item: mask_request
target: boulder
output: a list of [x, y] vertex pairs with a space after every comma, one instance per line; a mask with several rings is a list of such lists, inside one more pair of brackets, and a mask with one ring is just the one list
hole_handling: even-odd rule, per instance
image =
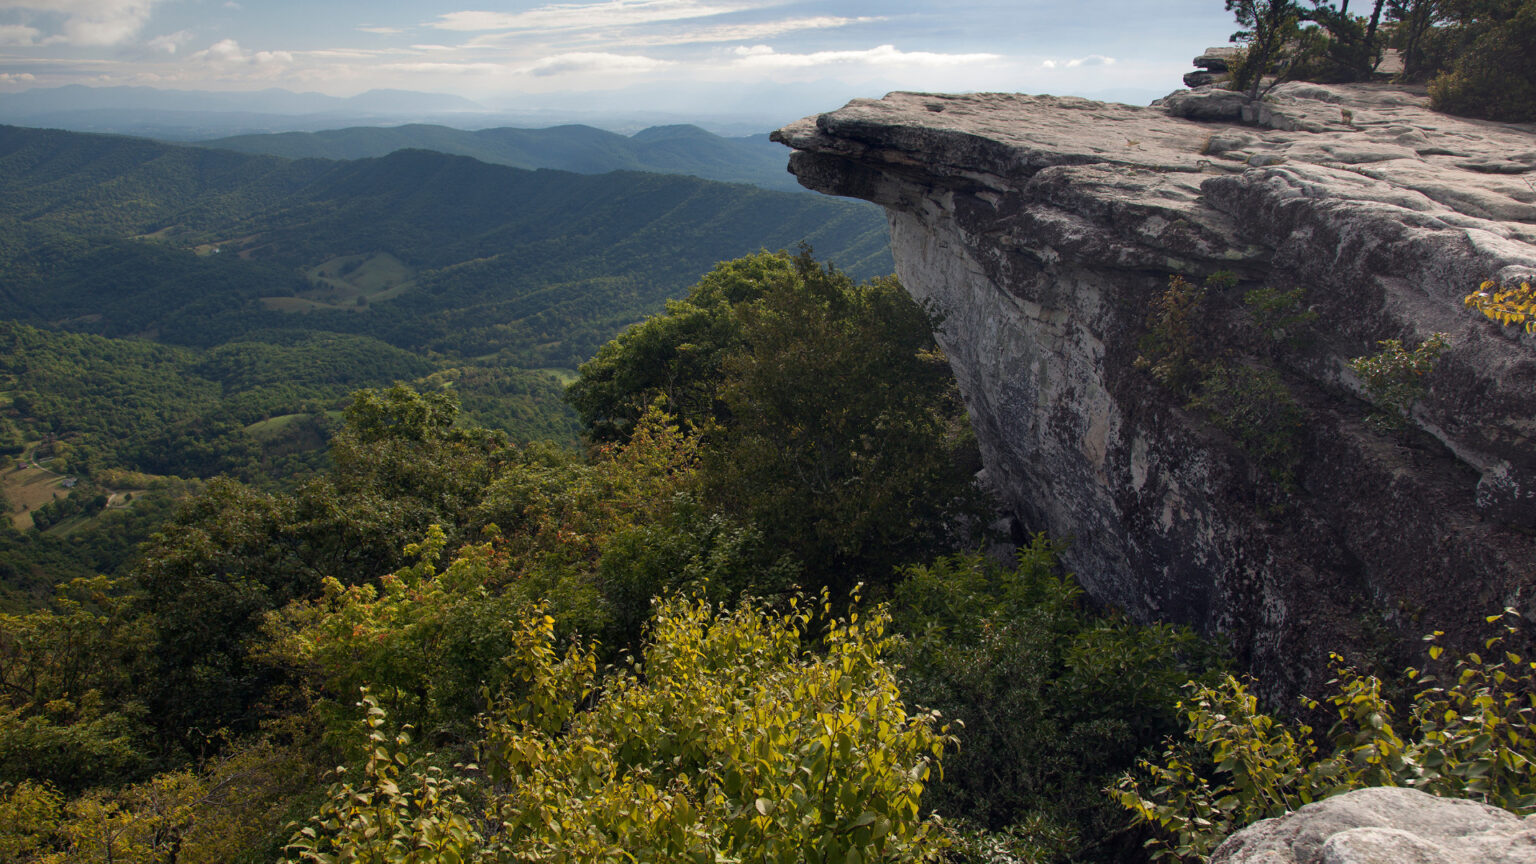
[[1261, 821], [1231, 836], [1214, 853], [1209, 864], [1536, 864], [1536, 817], [1521, 818], [1505, 810], [1472, 801], [1434, 797], [1418, 790], [1395, 788], [1367, 788], [1313, 803], [1281, 817]]

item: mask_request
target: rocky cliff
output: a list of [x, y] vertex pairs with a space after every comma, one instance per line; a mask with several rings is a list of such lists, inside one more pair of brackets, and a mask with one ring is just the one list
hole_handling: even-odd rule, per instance
[[[1472, 638], [1484, 616], [1508, 605], [1536, 613], [1536, 338], [1490, 322], [1462, 302], [1485, 279], [1514, 279], [1536, 273], [1536, 130], [1434, 115], [1416, 93], [1386, 86], [1329, 87], [1290, 83], [1255, 105], [1224, 91], [1184, 91], [1146, 108], [1044, 96], [892, 94], [801, 121], [775, 133], [795, 151], [790, 168], [809, 189], [874, 201], [887, 209], [899, 278], [940, 317], [940, 336], [967, 400], [991, 479], [1026, 528], [1074, 538], [1068, 562], [1092, 596], [1144, 620], [1178, 620], [1224, 635], [1274, 695], [1310, 688], [1330, 648], [1359, 651], [1393, 663], [1410, 659], [1418, 637], [1435, 628]], [[1404, 432], [1379, 431], [1371, 421], [1373, 406], [1349, 362], [1392, 338], [1412, 347], [1437, 332], [1450, 340]], [[1196, 284], [1223, 270], [1238, 277], [1235, 287], [1213, 282], [1187, 334], [1196, 383], [1181, 390], [1147, 371], [1149, 312], [1177, 274]]]

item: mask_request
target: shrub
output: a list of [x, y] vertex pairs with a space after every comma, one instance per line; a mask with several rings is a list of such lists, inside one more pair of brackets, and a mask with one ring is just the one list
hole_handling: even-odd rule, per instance
[[1480, 285], [1478, 291], [1468, 294], [1464, 299], [1464, 304], [1482, 313], [1491, 320], [1506, 326], [1520, 326], [1528, 333], [1536, 334], [1536, 294], [1528, 280], [1502, 284], [1488, 279]]
[[1194, 284], [1178, 274], [1169, 277], [1168, 287], [1152, 301], [1147, 320], [1148, 332], [1139, 340], [1139, 353], [1134, 362], [1136, 368], [1149, 372], [1158, 383], [1179, 395], [1186, 395], [1198, 376], [1198, 353], [1197, 336], [1208, 288]]
[[1037, 859], [1112, 859], [1128, 819], [1098, 792], [1148, 748], [1180, 727], [1176, 706], [1183, 682], [1215, 665], [1217, 652], [1186, 629], [1163, 625], [1138, 626], [1117, 615], [1094, 615], [1085, 609], [1080, 589], [1057, 566], [1058, 545], [1038, 535], [1011, 569], [977, 555], [946, 557], [929, 566], [908, 568], [895, 590], [895, 620], [907, 639], [896, 652], [908, 697], [959, 722], [959, 751], [945, 758], [945, 775], [932, 785], [932, 805], [947, 818], [964, 817], [954, 840], [971, 855], [992, 855], [985, 850], [1011, 849]]
[[1453, 114], [1510, 122], [1536, 121], [1536, 53], [1530, 49], [1536, 42], [1536, 0], [1523, 0], [1513, 15], [1495, 17], [1481, 27], [1482, 31], [1456, 59], [1451, 69], [1432, 80], [1429, 86], [1431, 108]]
[[1190, 405], [1204, 410], [1212, 423], [1231, 436], [1246, 456], [1286, 490], [1293, 491], [1296, 483], [1295, 470], [1302, 460], [1300, 432], [1306, 414], [1276, 371], [1269, 368], [1244, 364], [1214, 364], [1201, 383], [1199, 394]]
[[[691, 862], [696, 861], [915, 861], [931, 859], [939, 846], [936, 821], [922, 816], [921, 792], [950, 740], [931, 712], [907, 712], [892, 670], [881, 659], [889, 643], [887, 615], [879, 608], [835, 618], [825, 593], [818, 611], [794, 602], [782, 613], [747, 604], [729, 612], [699, 600], [679, 598], [659, 604], [642, 663], [606, 683], [597, 697], [594, 648], [578, 646], [557, 653], [553, 619], [537, 612], [522, 619], [503, 680], [515, 680], [483, 719], [482, 770], [472, 764], [443, 774], [403, 753], [409, 740], [383, 732], [384, 710], [365, 699], [369, 756], [361, 783], [339, 782], [319, 814], [293, 835], [289, 860], [392, 862], [490, 860]], [[823, 621], [820, 651], [808, 652], [802, 639]], [[486, 802], [478, 815], [467, 801]]]
[[1384, 431], [1405, 431], [1410, 420], [1412, 407], [1428, 390], [1423, 378], [1435, 369], [1440, 355], [1448, 345], [1446, 333], [1434, 333], [1412, 351], [1405, 349], [1400, 339], [1381, 340], [1377, 344], [1383, 349], [1376, 354], [1358, 357], [1350, 360], [1350, 367], [1360, 378], [1368, 394], [1377, 407], [1371, 418], [1371, 424]]
[[1191, 696], [1182, 704], [1187, 722], [1184, 741], [1169, 741], [1159, 762], [1140, 762], [1140, 776], [1124, 775], [1109, 793], [1140, 820], [1159, 829], [1152, 845], [1158, 858], [1203, 862], [1228, 834], [1252, 823], [1349, 790], [1371, 786], [1407, 786], [1438, 795], [1472, 798], [1524, 814], [1536, 811], [1536, 662], [1509, 650], [1522, 634], [1518, 613], [1508, 610], [1487, 620], [1499, 629], [1482, 644], [1488, 656], [1471, 651], [1452, 664], [1442, 664], [1441, 632], [1429, 636], [1431, 662], [1447, 668], [1442, 679], [1413, 668], [1403, 671], [1403, 688], [1420, 687], [1403, 713], [1383, 695], [1384, 681], [1346, 669], [1336, 655], [1333, 691], [1320, 702], [1305, 702], [1309, 709], [1323, 708], [1336, 718], [1327, 737], [1319, 742], [1308, 724], [1289, 724], [1261, 710], [1246, 686], [1230, 676], [1216, 686], [1190, 685]]

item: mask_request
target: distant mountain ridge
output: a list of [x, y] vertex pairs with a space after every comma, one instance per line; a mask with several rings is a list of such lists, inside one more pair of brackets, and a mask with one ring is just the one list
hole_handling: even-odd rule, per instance
[[[528, 368], [573, 368], [627, 324], [653, 313], [718, 261], [804, 242], [859, 277], [891, 272], [884, 219], [873, 206], [658, 173], [623, 172], [587, 175], [551, 170], [529, 171], [416, 148], [360, 160], [287, 159], [118, 137], [0, 126], [0, 317], [110, 336], [140, 335], [185, 345], [212, 346], [257, 329], [294, 327], [371, 336], [405, 349], [475, 357], [505, 352], [511, 363]], [[655, 130], [641, 141], [663, 149], [692, 131]]]
[[443, 114], [462, 112], [487, 112], [485, 107], [462, 97], [446, 94], [398, 90], [372, 90], [350, 97], [335, 97], [315, 92], [295, 92], [279, 88], [269, 88], [257, 91], [206, 91], [163, 89], [144, 86], [93, 87], [73, 84], [51, 88], [36, 88], [9, 94], [0, 94], [0, 118], [78, 111], [113, 110], [204, 112], [232, 112], [297, 115], [323, 113], [342, 115], [400, 115], [420, 113]]
[[496, 128], [469, 131], [438, 125], [412, 124], [392, 127], [362, 126], [316, 132], [291, 132], [237, 136], [198, 142], [202, 146], [290, 158], [357, 159], [384, 156], [401, 149], [420, 149], [470, 157], [483, 162], [527, 169], [547, 168], [585, 174], [624, 170], [687, 175], [713, 180], [744, 183], [784, 191], [802, 191], [787, 169], [787, 151], [764, 136], [724, 138], [692, 125], [655, 126], [627, 136], [583, 125], [566, 125], [540, 129]]
[[181, 141], [276, 131], [329, 129], [344, 125], [413, 122], [465, 122], [464, 118], [493, 116], [480, 104], [453, 95], [399, 90], [374, 90], [345, 98], [310, 92], [300, 93], [274, 88], [257, 91], [206, 91], [172, 90], [138, 86], [100, 87], [69, 85], [0, 95], [0, 123], [83, 132], [114, 133]]

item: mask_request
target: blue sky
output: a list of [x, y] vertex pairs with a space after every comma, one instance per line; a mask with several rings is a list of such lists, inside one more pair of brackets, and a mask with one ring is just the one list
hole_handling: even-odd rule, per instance
[[458, 94], [495, 109], [534, 104], [619, 104], [635, 109], [700, 110], [734, 92], [742, 102], [780, 92], [826, 103], [898, 89], [945, 91], [1002, 90], [1133, 98], [1170, 91], [1201, 48], [1224, 42], [1234, 27], [1220, 0], [1088, 0], [1053, 2], [984, 0], [856, 2], [745, 0], [606, 0], [560, 3], [446, 0], [0, 0], [0, 92], [72, 83], [194, 89], [253, 89], [276, 87], [344, 96], [383, 87]]

